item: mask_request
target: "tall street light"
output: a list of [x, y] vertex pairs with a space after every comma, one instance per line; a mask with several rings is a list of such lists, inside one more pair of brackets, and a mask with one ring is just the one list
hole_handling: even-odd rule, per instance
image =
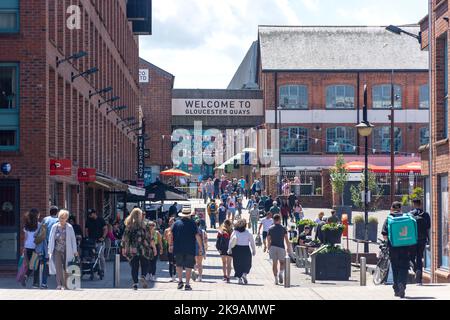
[[365, 181], [364, 190], [364, 204], [365, 222], [364, 253], [369, 253], [368, 232], [368, 196], [369, 192], [368, 175], [368, 138], [371, 134], [374, 126], [368, 122], [367, 115], [367, 85], [364, 85], [364, 96], [363, 117], [363, 121], [359, 124], [356, 127], [360, 135], [365, 138], [365, 164], [364, 177]]

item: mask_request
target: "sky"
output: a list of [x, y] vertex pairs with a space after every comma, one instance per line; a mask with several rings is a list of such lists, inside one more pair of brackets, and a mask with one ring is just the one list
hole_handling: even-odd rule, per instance
[[428, 10], [426, 0], [153, 0], [153, 35], [140, 37], [140, 56], [175, 76], [175, 88], [225, 89], [229, 83], [253, 41], [257, 40], [258, 25], [380, 25], [416, 23], [426, 15]]

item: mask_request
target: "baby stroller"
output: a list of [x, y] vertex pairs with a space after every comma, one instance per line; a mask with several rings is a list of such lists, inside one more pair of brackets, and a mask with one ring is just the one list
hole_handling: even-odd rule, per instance
[[97, 273], [101, 281], [103, 278], [103, 273], [100, 269], [100, 263], [99, 258], [101, 254], [104, 254], [104, 244], [103, 244], [97, 248], [95, 239], [83, 238], [81, 242], [81, 247], [80, 245], [81, 253], [81, 279], [83, 275], [90, 274], [90, 280], [94, 280], [94, 274]]

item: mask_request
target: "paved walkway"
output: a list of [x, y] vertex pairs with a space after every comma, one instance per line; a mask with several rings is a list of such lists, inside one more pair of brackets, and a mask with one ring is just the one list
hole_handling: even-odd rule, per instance
[[[248, 278], [250, 283], [246, 286], [238, 285], [236, 279], [232, 279], [232, 283], [228, 284], [222, 281], [222, 273], [221, 260], [215, 248], [215, 230], [208, 229], [209, 245], [204, 266], [203, 283], [192, 282], [193, 292], [186, 292], [176, 288], [177, 284], [169, 282], [168, 263], [158, 261], [157, 281], [151, 284], [148, 289], [131, 290], [131, 281], [130, 268], [127, 262], [121, 262], [121, 279], [119, 288], [113, 288], [113, 278], [112, 261], [107, 264], [106, 278], [101, 281], [97, 279], [90, 281], [87, 275], [82, 282], [82, 289], [75, 291], [64, 291], [23, 289], [16, 283], [14, 278], [0, 278], [0, 300], [10, 299], [15, 300], [25, 299], [40, 300], [66, 299], [83, 300], [109, 300], [113, 299], [150, 300], [180, 299], [195, 300], [271, 300], [275, 299], [298, 300], [378, 300], [395, 299], [391, 286], [374, 286], [370, 274], [367, 278], [368, 287], [359, 287], [359, 269], [352, 269], [351, 281], [318, 281], [312, 285], [310, 276], [304, 273], [304, 269], [300, 269], [291, 263], [291, 289], [275, 285], [268, 254], [263, 252], [262, 247], [257, 248], [257, 253], [253, 260], [253, 266]], [[412, 299], [450, 299], [450, 285], [432, 285], [419, 287], [411, 285], [407, 290], [407, 298]], [[306, 217], [315, 216], [319, 213], [316, 209], [306, 209]], [[49, 288], [56, 288], [54, 277], [50, 277]]]

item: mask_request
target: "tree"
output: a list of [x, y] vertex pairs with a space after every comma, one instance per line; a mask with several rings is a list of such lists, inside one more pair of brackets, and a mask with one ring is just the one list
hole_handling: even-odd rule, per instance
[[340, 196], [341, 200], [341, 204], [343, 207], [344, 203], [344, 199], [343, 195], [346, 183], [348, 180], [348, 172], [346, 168], [345, 167], [345, 160], [342, 154], [339, 154], [336, 159], [335, 167], [330, 169], [331, 183], [334, 191]]
[[[371, 202], [367, 204], [369, 205], [369, 210], [376, 211], [380, 200], [383, 194], [383, 188], [379, 187], [376, 181], [376, 175], [372, 172], [368, 171], [368, 177], [369, 181], [368, 182], [369, 190], [371, 194]], [[363, 174], [361, 182], [358, 186], [351, 186], [350, 190], [353, 204], [359, 208], [363, 208], [364, 205], [362, 195], [364, 191], [365, 183], [365, 178]]]

